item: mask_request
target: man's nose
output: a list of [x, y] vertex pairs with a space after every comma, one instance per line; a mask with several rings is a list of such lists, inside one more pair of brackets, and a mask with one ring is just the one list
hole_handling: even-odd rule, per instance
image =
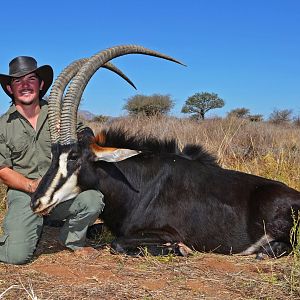
[[21, 86], [24, 87], [28, 87], [30, 85], [29, 80], [23, 79], [21, 82]]

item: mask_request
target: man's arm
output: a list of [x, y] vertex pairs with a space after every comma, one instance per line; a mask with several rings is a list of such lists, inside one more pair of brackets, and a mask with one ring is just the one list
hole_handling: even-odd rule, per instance
[[0, 181], [1, 181], [10, 188], [15, 189], [26, 192], [27, 193], [33, 193], [36, 189], [40, 181], [40, 179], [36, 179], [34, 180], [26, 178], [26, 177], [19, 173], [7, 167], [4, 167], [0, 169]]

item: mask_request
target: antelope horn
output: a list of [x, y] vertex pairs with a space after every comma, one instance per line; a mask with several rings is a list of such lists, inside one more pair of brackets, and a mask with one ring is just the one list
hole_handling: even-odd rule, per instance
[[77, 142], [76, 126], [77, 120], [77, 112], [84, 89], [95, 72], [104, 64], [114, 58], [128, 54], [141, 54], [153, 56], [169, 60], [182, 65], [184, 64], [171, 57], [153, 50], [148, 49], [141, 46], [133, 45], [123, 45], [109, 48], [98, 53], [91, 57], [77, 73], [69, 87], [64, 99], [63, 104], [61, 118], [60, 138], [60, 142], [63, 146]]
[[109, 62], [105, 63], [102, 67], [114, 72], [124, 79], [125, 80], [135, 89], [137, 89], [133, 82], [119, 69], [114, 65]]
[[[82, 58], [84, 59], [77, 60], [72, 63], [65, 68], [59, 75], [53, 84], [49, 97], [48, 101], [49, 103], [48, 110], [49, 126], [50, 130], [51, 144], [55, 144], [59, 143], [59, 132], [57, 128], [57, 123], [58, 125], [60, 121], [61, 107], [61, 102], [65, 88], [80, 69], [88, 60], [87, 58]], [[125, 80], [132, 86], [136, 89], [136, 88], [132, 81], [119, 69], [111, 63], [108, 62], [102, 66], [102, 67], [112, 71], [117, 74]]]

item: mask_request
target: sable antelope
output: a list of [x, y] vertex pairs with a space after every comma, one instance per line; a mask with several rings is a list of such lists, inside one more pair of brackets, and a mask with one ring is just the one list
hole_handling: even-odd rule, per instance
[[[76, 132], [76, 118], [79, 102], [84, 89], [94, 72], [106, 62], [118, 56], [131, 53], [141, 53], [160, 57], [179, 63], [177, 60], [138, 46], [119, 46], [100, 52], [86, 62], [80, 69], [70, 85], [62, 104], [62, 113], [56, 112], [50, 119], [54, 120], [52, 124], [52, 152], [53, 158], [51, 166], [32, 197], [32, 209], [38, 214], [47, 214], [59, 203], [72, 198], [80, 192], [87, 189], [98, 189], [104, 194], [105, 206], [101, 218], [117, 239], [111, 244], [117, 252], [133, 252], [141, 246], [147, 246], [153, 254], [163, 253], [171, 248], [183, 253], [190, 248], [201, 251], [212, 251], [225, 254], [237, 253], [245, 255], [256, 253], [278, 256], [290, 249], [290, 230], [293, 225], [292, 212], [300, 209], [300, 193], [282, 183], [253, 175], [221, 168], [212, 156], [204, 151], [200, 146], [187, 145], [180, 152], [175, 141], [160, 141], [150, 138], [143, 140], [130, 136], [118, 130], [109, 130], [90, 140], [77, 141]], [[60, 135], [53, 128], [59, 119], [61, 123]], [[60, 107], [62, 91], [58, 97], [52, 97]]]

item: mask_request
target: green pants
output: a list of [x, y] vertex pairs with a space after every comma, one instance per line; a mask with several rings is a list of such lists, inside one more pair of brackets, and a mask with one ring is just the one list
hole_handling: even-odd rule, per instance
[[[9, 190], [7, 196], [8, 210], [4, 220], [3, 226], [4, 234], [0, 238], [0, 261], [13, 264], [23, 264], [27, 262], [32, 258], [42, 231], [43, 223], [43, 218], [33, 213], [30, 207], [30, 196], [23, 192], [15, 190]], [[53, 209], [49, 218], [55, 220], [66, 220], [60, 232], [59, 238], [62, 244], [71, 249], [75, 250], [84, 246], [88, 226], [94, 223], [104, 208], [103, 196], [99, 191], [89, 190], [81, 193], [74, 199], [63, 202]]]

